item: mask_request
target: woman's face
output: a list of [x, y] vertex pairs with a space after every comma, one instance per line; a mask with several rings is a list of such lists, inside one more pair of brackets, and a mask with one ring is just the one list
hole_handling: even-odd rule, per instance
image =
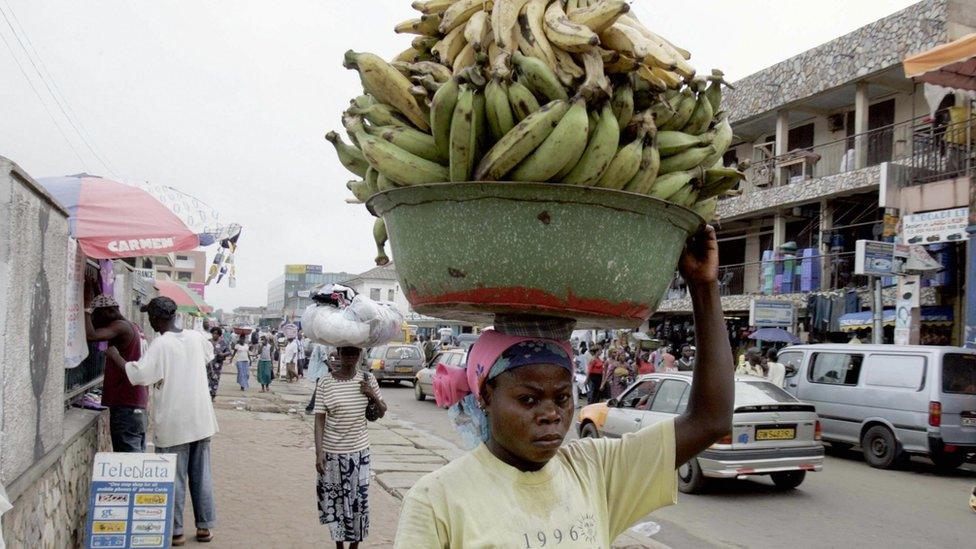
[[486, 386], [483, 396], [491, 430], [491, 439], [488, 444], [491, 452], [507, 463], [523, 471], [539, 469], [555, 455], [571, 425], [574, 407], [570, 372], [558, 365], [542, 364], [525, 366], [503, 373]]

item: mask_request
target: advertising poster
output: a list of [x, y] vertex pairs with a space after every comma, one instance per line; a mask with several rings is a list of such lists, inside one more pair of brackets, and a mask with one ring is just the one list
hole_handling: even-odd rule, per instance
[[91, 549], [106, 548], [170, 548], [173, 508], [173, 496], [177, 454], [123, 453], [112, 453], [100, 452], [95, 456], [89, 506], [86, 547]]

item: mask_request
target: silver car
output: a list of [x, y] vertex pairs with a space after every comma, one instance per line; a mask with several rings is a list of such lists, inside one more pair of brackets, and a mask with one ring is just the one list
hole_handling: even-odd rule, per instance
[[[734, 410], [731, 434], [720, 440], [678, 469], [679, 489], [685, 493], [701, 492], [710, 478], [738, 478], [750, 475], [769, 475], [776, 486], [785, 489], [795, 488], [803, 482], [807, 471], [821, 471], [824, 458], [824, 450], [820, 438], [820, 422], [813, 406], [800, 401], [782, 389], [763, 379], [749, 376], [736, 376]], [[584, 407], [580, 412], [579, 433], [581, 437], [617, 437], [683, 413], [689, 400], [692, 378], [690, 372], [646, 374], [640, 377], [617, 399]]]

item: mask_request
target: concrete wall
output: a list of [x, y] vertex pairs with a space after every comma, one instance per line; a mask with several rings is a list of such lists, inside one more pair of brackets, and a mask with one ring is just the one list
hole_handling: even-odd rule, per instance
[[9, 160], [0, 156], [0, 378], [2, 382], [0, 409], [2, 437], [0, 441], [0, 478], [6, 486], [62, 441], [64, 406], [63, 402], [68, 232], [67, 213], [23, 171]]
[[371, 289], [380, 289], [380, 301], [390, 301], [389, 296], [389, 291], [393, 289], [394, 295], [393, 302], [400, 312], [406, 314], [411, 308], [399, 286], [398, 280], [374, 279], [357, 279], [349, 285], [359, 293], [371, 297]]
[[92, 467], [96, 451], [110, 451], [107, 414], [87, 410], [73, 409], [67, 412], [64, 441], [28, 472], [29, 478], [7, 488], [14, 500], [12, 509], [3, 514], [2, 523], [3, 536], [8, 548], [27, 548], [62, 549], [74, 547], [83, 547], [84, 543]]

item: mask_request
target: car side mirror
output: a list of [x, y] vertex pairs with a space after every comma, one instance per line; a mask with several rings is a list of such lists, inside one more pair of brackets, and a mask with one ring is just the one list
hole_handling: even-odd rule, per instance
[[619, 403], [617, 399], [613, 398], [610, 398], [606, 403], [608, 407], [618, 407]]

